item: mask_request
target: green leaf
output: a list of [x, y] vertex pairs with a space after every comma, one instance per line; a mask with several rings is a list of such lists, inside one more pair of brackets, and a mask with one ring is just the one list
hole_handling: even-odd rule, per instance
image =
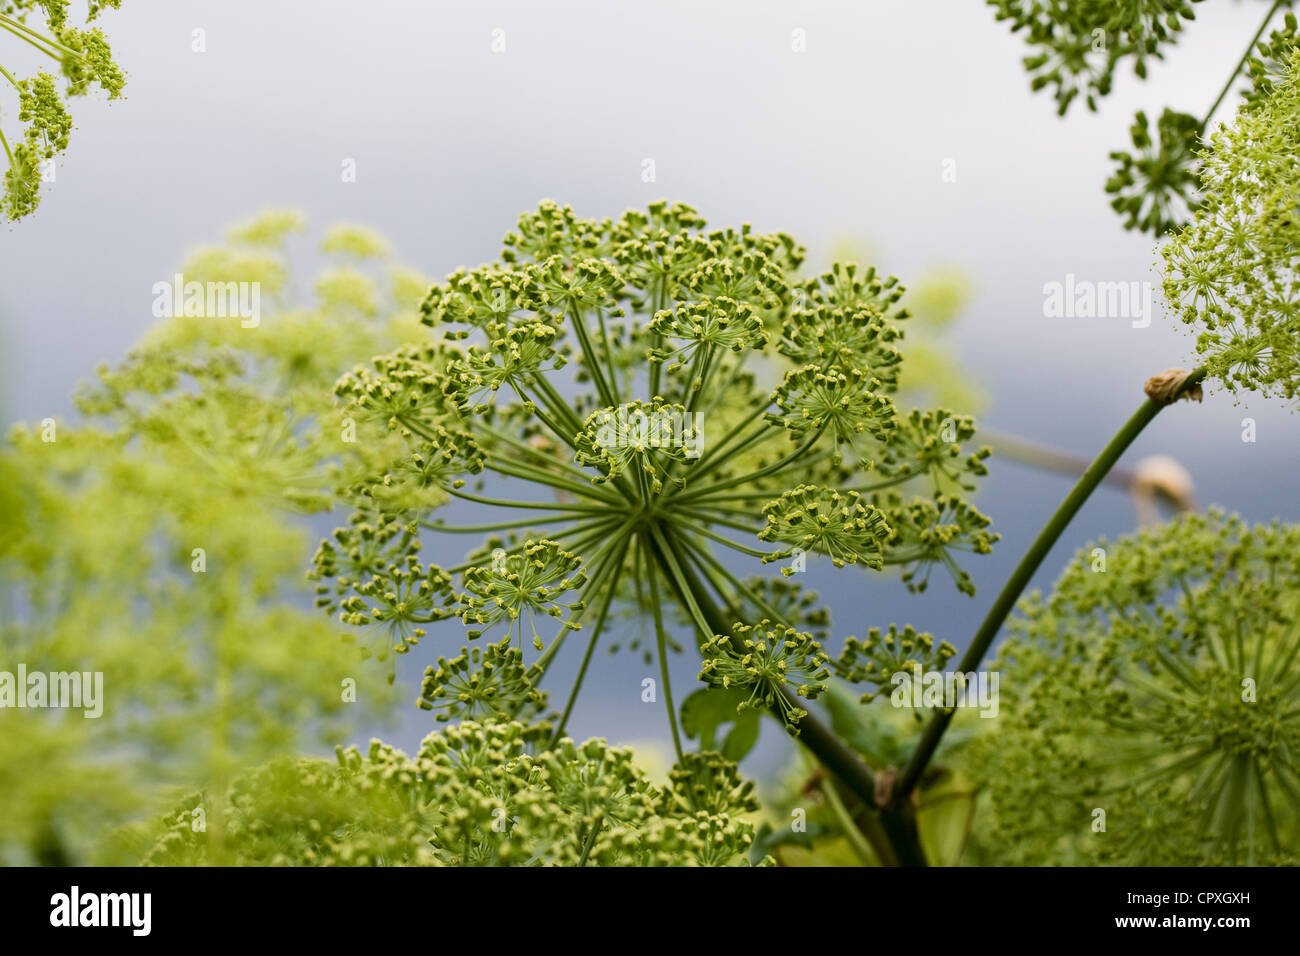
[[752, 750], [758, 738], [760, 726], [760, 710], [750, 709], [736, 716], [733, 726], [724, 739], [721, 750], [723, 756], [737, 763]]
[[701, 750], [716, 749], [715, 741], [717, 728], [722, 724], [738, 722], [737, 707], [748, 698], [748, 693], [739, 689], [725, 689], [703, 688], [692, 692], [681, 704], [681, 725], [688, 738], [694, 739], [699, 738]]
[[969, 782], [946, 774], [944, 782], [923, 794], [917, 813], [918, 833], [927, 858], [936, 865], [957, 866], [969, 836], [975, 808], [976, 794]]
[[826, 835], [830, 832], [823, 824], [810, 820], [803, 831], [793, 831], [791, 824], [776, 830], [767, 822], [761, 823], [749, 852], [750, 861], [756, 864], [777, 848], [797, 846], [811, 850], [815, 840]]
[[824, 699], [830, 714], [833, 730], [871, 763], [875, 767], [903, 765], [909, 752], [902, 734], [880, 707], [862, 703], [840, 683], [832, 682]]

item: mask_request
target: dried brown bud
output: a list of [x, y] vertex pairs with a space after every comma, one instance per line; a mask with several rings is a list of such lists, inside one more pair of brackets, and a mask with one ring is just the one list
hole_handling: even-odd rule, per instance
[[1145, 394], [1152, 400], [1162, 405], [1167, 405], [1179, 399], [1202, 401], [1203, 395], [1202, 388], [1199, 382], [1193, 384], [1184, 390], [1184, 385], [1191, 373], [1186, 369], [1173, 367], [1149, 378], [1144, 385]]

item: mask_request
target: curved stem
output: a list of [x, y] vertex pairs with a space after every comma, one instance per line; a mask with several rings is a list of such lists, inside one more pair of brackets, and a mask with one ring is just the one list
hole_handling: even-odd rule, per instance
[[565, 430], [544, 411], [541, 405], [529, 398], [523, 387], [511, 377], [509, 384], [521, 402], [526, 406], [531, 406], [533, 412], [550, 430], [555, 436], [570, 447], [574, 447], [574, 436]]
[[4, 137], [2, 129], [0, 132], [0, 146], [3, 146], [8, 162], [11, 167], [14, 165], [14, 158], [11, 150], [6, 138]]
[[747, 600], [774, 623], [788, 627], [795, 627], [781, 613], [760, 597], [742, 581], [733, 574], [703, 546], [692, 542], [683, 536], [682, 541], [686, 548], [688, 557], [711, 578], [718, 574], [725, 579], [742, 600]]
[[[722, 517], [720, 513], [728, 513], [724, 510], [710, 506], [700, 505], [696, 507], [674, 508], [671, 513], [683, 515], [698, 520], [719, 524], [737, 530], [745, 532], [756, 537], [765, 529], [763, 525], [757, 526]], [[731, 513], [752, 517], [752, 512], [743, 512], [738, 510]]]
[[[480, 424], [476, 426], [484, 433], [506, 444], [537, 462], [539, 466], [550, 468], [580, 481], [589, 481], [590, 475], [581, 471], [545, 452], [531, 446], [509, 435], [487, 425]], [[545, 381], [542, 377], [538, 381]]]
[[603, 309], [597, 306], [595, 310], [607, 369], [610, 377], [610, 387], [615, 406], [622, 405], [618, 377], [618, 371], [613, 358], [612, 348]]
[[[569, 546], [576, 551], [580, 550], [583, 542], [603, 537], [620, 524], [620, 517], [615, 515], [565, 529], [549, 536], [557, 541], [592, 531], [588, 537]], [[478, 560], [466, 562], [451, 568], [445, 569], [448, 574], [460, 574], [469, 568], [483, 564], [486, 559], [480, 557]], [[521, 542], [509, 548], [503, 548], [506, 554], [515, 554], [520, 552], [526, 547], [526, 542]]]
[[761, 559], [769, 557], [769, 553], [750, 548], [733, 541], [713, 532], [704, 525], [694, 519], [683, 515], [678, 517], [677, 521], [682, 526], [696, 533], [709, 538], [731, 549], [748, 556]]
[[[731, 453], [731, 447], [751, 424], [764, 415], [771, 400], [767, 404], [756, 408], [752, 413], [732, 428], [720, 443], [710, 446], [701, 458], [697, 460], [688, 475], [696, 480], [713, 469], [722, 459], [722, 455]], [[747, 442], [753, 439], [755, 435], [751, 435]], [[756, 434], [763, 434], [761, 430]]]
[[691, 586], [689, 578], [678, 561], [674, 550], [669, 544], [662, 530], [656, 524], [651, 524], [649, 528], [657, 553], [658, 565], [669, 572], [669, 576], [698, 630], [697, 645], [701, 646], [716, 635], [730, 633], [730, 627], [725, 625], [721, 630], [716, 630], [716, 623], [721, 620], [721, 615], [717, 615], [715, 620], [711, 620], [704, 614], [699, 600], [704, 593], [701, 588]]
[[[1120, 428], [1078, 481], [1031, 545], [993, 604], [956, 669], [964, 674], [976, 670], [1030, 580], [1068, 525], [1124, 452], [1165, 405], [1148, 398], [1133, 416]], [[953, 717], [953, 711], [935, 713], [895, 784], [890, 803], [891, 808], [897, 808], [912, 793]], [[1198, 368], [1189, 375], [1182, 387], [1183, 392], [1203, 380], [1206, 370]]]
[[540, 394], [544, 395], [549, 405], [558, 417], [566, 421], [575, 435], [582, 430], [582, 425], [575, 412], [549, 381], [547, 376], [537, 372], [534, 376], [534, 382], [538, 388]]
[[0, 14], [0, 27], [6, 30], [29, 44], [52, 59], [61, 60], [61, 54], [74, 56], [84, 61], [86, 56], [44, 35], [30, 29], [20, 22]]
[[836, 791], [836, 782], [832, 779], [823, 779], [820, 788], [848, 843], [863, 865], [870, 867], [877, 864], [877, 854], [850, 816]]
[[1289, 2], [1289, 0], [1275, 0], [1268, 11], [1255, 34], [1245, 50], [1201, 124], [1200, 128], [1203, 133], [1213, 116], [1231, 88], [1254, 49], [1274, 15], [1284, 2]]

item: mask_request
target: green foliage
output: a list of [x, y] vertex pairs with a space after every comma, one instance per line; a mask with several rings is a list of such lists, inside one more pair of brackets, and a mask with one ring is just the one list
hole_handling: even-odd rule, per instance
[[[353, 444], [342, 441], [332, 384], [357, 350], [389, 350], [420, 325], [413, 319], [423, 282], [383, 261], [370, 264], [384, 282], [366, 278], [381, 309], [370, 319], [332, 295], [297, 304], [287, 299], [291, 266], [283, 243], [300, 219], [277, 212], [236, 231], [229, 242], [197, 252], [181, 269], [194, 281], [260, 281], [269, 305], [256, 328], [242, 328], [238, 317], [166, 317], [125, 361], [101, 374], [79, 397], [86, 423], [52, 421], [16, 429], [0, 452], [0, 653], [8, 670], [102, 672], [103, 715], [89, 720], [78, 711], [0, 708], [0, 861], [130, 861], [133, 848], [103, 840], [112, 826], [152, 812], [170, 787], [222, 784], [241, 767], [306, 746], [335, 741], [359, 719], [380, 714], [384, 687], [322, 623], [302, 585], [302, 558], [311, 548], [303, 512], [330, 507], [335, 486], [376, 467], [366, 455], [384, 445], [383, 428]], [[328, 268], [361, 269], [350, 250]], [[355, 681], [355, 704], [345, 700], [345, 680]]]
[[[1275, 524], [1252, 526], [1218, 511], [1096, 545], [1106, 551], [1105, 571], [1096, 571], [1092, 549], [1083, 550], [1060, 577], [1050, 599], [1027, 599], [995, 666], [1004, 674], [999, 733], [979, 744], [969, 763], [991, 796], [988, 824], [978, 829], [984, 852], [1001, 862], [1031, 864], [1212, 865], [1295, 864], [1300, 837], [1300, 716], [1294, 705], [1300, 681], [1300, 586], [1294, 557], [1300, 545], [1300, 528]], [[1104, 810], [1104, 831], [1096, 830], [1097, 810]]]
[[706, 866], [747, 865], [755, 828], [743, 817], [756, 808], [751, 785], [740, 781], [733, 763], [714, 753], [690, 754], [672, 769], [667, 787], [655, 787], [633, 762], [631, 752], [594, 739], [580, 745], [566, 738], [549, 747], [535, 747], [525, 726], [517, 722], [467, 720], [427, 736], [414, 758], [374, 741], [365, 756], [354, 748], [339, 750], [337, 767], [321, 760], [279, 761], [250, 771], [233, 782], [226, 800], [230, 808], [222, 831], [195, 829], [196, 810], [211, 802], [203, 792], [185, 799], [160, 825], [162, 831], [145, 859], [151, 865], [390, 866]]
[[[0, 61], [0, 77], [16, 90], [18, 100], [17, 119], [22, 125], [22, 137], [11, 144], [0, 127], [0, 145], [4, 150], [7, 162], [3, 177], [4, 191], [0, 198], [0, 213], [13, 222], [31, 213], [39, 206], [43, 164], [67, 150], [72, 123], [65, 100], [87, 94], [93, 85], [101, 88], [111, 100], [120, 97], [126, 78], [116, 63], [103, 32], [97, 28], [81, 29], [69, 22], [69, 0], [0, 0], [0, 30], [10, 35], [5, 55], [33, 49], [56, 62], [64, 83], [61, 91], [54, 75], [42, 70], [21, 80]], [[89, 0], [85, 23], [94, 21], [104, 8], [119, 8], [122, 0]], [[44, 19], [44, 32], [31, 26], [38, 17]]]
[[1217, 129], [1203, 158], [1204, 201], [1189, 224], [1161, 249], [1165, 267], [1164, 292], [1176, 315], [1199, 332], [1196, 344], [1201, 363], [1232, 392], [1244, 387], [1294, 400], [1300, 382], [1300, 282], [1296, 270], [1297, 250], [1300, 246], [1300, 126], [1300, 52], [1291, 52], [1286, 78], [1273, 86], [1271, 93], [1241, 110], [1233, 123]]

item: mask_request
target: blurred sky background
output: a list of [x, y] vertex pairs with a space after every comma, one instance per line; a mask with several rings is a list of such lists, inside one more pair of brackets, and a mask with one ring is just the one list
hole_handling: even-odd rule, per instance
[[[301, 207], [316, 228], [341, 220], [371, 225], [388, 237], [404, 260], [435, 276], [493, 259], [517, 215], [547, 196], [597, 218], [662, 197], [693, 203], [716, 227], [751, 221], [757, 229], [789, 231], [809, 247], [811, 264], [825, 267], [832, 246], [846, 239], [869, 244], [882, 268], [907, 279], [939, 266], [956, 266], [972, 277], [975, 292], [952, 338], [956, 355], [989, 396], [982, 423], [1090, 458], [1139, 403], [1147, 375], [1188, 361], [1190, 338], [1159, 315], [1143, 330], [1124, 319], [1047, 319], [1042, 286], [1070, 274], [1093, 281], [1155, 281], [1153, 240], [1124, 231], [1102, 192], [1112, 149], [1125, 148], [1134, 110], [1171, 107], [1203, 115], [1266, 9], [1259, 0], [1210, 0], [1146, 84], [1124, 71], [1097, 115], [1078, 107], [1063, 121], [1048, 94], [1032, 95], [1020, 63], [1023, 46], [980, 0], [862, 0], [823, 2], [376, 0], [128, 0], [103, 22], [130, 82], [122, 102], [73, 101], [77, 131], [36, 216], [0, 233], [0, 402], [8, 420], [70, 415], [74, 387], [101, 362], [119, 359], [151, 324], [152, 284], [169, 278], [186, 252], [268, 205]], [[806, 581], [828, 597], [839, 637], [897, 620], [964, 646], [1008, 572], [1070, 485], [1070, 479], [996, 461], [978, 502], [1004, 537], [993, 557], [967, 562], [980, 589], [975, 600], [960, 596], [937, 571], [931, 594], [917, 599], [894, 581], [812, 567]], [[1219, 503], [1255, 519], [1295, 519], [1297, 421], [1277, 404], [1211, 393], [1202, 407], [1181, 404], [1161, 415], [1124, 460], [1170, 453], [1192, 471], [1200, 503]], [[622, 741], [665, 738], [662, 706], [641, 703], [640, 678], [657, 673], [631, 657], [598, 657], [570, 729]], [[1036, 582], [1046, 587], [1075, 547], [1134, 527], [1134, 507], [1122, 492], [1103, 488], [1072, 525]], [[434, 635], [403, 674], [413, 701], [423, 665], [456, 647]], [[412, 748], [427, 726], [412, 706], [393, 742]], [[761, 763], [787, 754], [775, 726], [767, 726]], [[693, 686], [695, 661], [679, 661], [678, 700]], [[1256, 418], [1258, 442], [1241, 442], [1241, 419]], [[340, 181], [345, 157], [357, 162], [357, 183]], [[194, 29], [206, 30], [206, 53], [191, 52]], [[790, 49], [795, 28], [806, 30], [807, 52]], [[655, 161], [657, 182], [641, 181], [644, 158]], [[505, 30], [506, 52], [490, 50], [495, 28]], [[955, 159], [956, 182], [941, 181], [942, 163]]]

